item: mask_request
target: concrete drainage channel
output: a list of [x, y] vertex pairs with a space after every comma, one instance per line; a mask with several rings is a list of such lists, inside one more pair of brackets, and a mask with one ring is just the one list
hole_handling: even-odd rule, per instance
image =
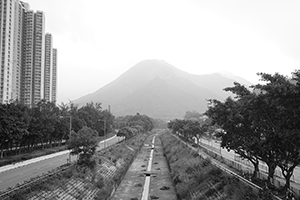
[[145, 142], [140, 151], [126, 173], [122, 181], [112, 196], [111, 200], [151, 200], [155, 199], [164, 200], [176, 200], [177, 198], [175, 188], [172, 181], [170, 174], [169, 168], [165, 157], [163, 151], [162, 143], [159, 136], [161, 131], [156, 129], [153, 134], [149, 135]]
[[154, 143], [155, 143], [155, 139], [157, 135], [155, 135], [152, 140], [152, 145], [150, 153], [149, 161], [148, 163], [147, 172], [144, 174], [146, 175], [145, 180], [142, 196], [141, 200], [148, 200], [150, 184], [151, 172], [153, 156], [154, 148], [155, 148]]

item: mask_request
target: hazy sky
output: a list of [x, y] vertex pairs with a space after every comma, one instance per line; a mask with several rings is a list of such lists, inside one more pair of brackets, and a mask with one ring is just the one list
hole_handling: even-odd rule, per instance
[[93, 92], [115, 79], [136, 63], [145, 59], [162, 59], [176, 67], [193, 74], [204, 74], [222, 71], [227, 71], [240, 76], [254, 83], [258, 81], [257, 72], [279, 73], [288, 75], [300, 66], [300, 0], [294, 0], [140, 0], [23, 0], [31, 5], [31, 9], [44, 11], [46, 16], [46, 32], [52, 33], [54, 40], [54, 47], [58, 49], [58, 103], [67, 102]]

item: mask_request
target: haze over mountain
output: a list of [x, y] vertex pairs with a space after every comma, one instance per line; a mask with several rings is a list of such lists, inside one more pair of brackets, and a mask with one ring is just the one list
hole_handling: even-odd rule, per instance
[[218, 73], [203, 75], [193, 75], [178, 69], [162, 60], [146, 60], [138, 63], [131, 68], [115, 80], [93, 93], [82, 97], [73, 102], [80, 106], [92, 101], [102, 103], [104, 110], [110, 105], [112, 113], [117, 116], [120, 116], [139, 113], [147, 115], [154, 118], [158, 118], [166, 120], [177, 118], [182, 118], [186, 111], [193, 110], [203, 113], [207, 108], [207, 99], [215, 98], [220, 100], [224, 99], [231, 94], [223, 91], [224, 87], [233, 86], [233, 82], [236, 81], [246, 85], [251, 85], [251, 83], [240, 77], [226, 77]]

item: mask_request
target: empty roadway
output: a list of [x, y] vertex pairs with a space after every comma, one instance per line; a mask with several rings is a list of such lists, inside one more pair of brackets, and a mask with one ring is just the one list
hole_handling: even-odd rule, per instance
[[[16, 184], [21, 183], [24, 181], [42, 174], [54, 169], [62, 165], [67, 163], [67, 159], [69, 158], [69, 153], [65, 153], [65, 154], [46, 159], [45, 160], [41, 159], [40, 161], [19, 167], [4, 171], [0, 173], [0, 189], [1, 191], [5, 190], [9, 187], [14, 187]], [[102, 149], [103, 148], [111, 145], [116, 143], [122, 139], [119, 137], [114, 137], [109, 140], [105, 142], [101, 142], [98, 144], [97, 151]], [[76, 156], [72, 156], [71, 159], [72, 160], [76, 159]]]

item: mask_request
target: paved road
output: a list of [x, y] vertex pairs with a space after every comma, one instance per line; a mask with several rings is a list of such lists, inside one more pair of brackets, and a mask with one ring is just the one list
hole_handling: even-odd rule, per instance
[[[60, 166], [67, 163], [67, 159], [69, 158], [69, 154], [67, 151], [66, 153], [58, 156], [52, 157], [53, 158], [42, 159], [39, 161], [22, 166], [14, 168], [13, 166], [9, 169], [2, 170], [0, 174], [0, 190], [4, 190], [8, 188], [8, 187], [12, 187], [16, 185], [17, 183], [21, 183], [24, 181], [29, 179], [47, 172]], [[101, 150], [102, 148], [107, 147], [118, 142], [119, 141], [123, 139], [119, 137], [114, 137], [108, 141], [104, 141], [100, 142], [97, 148], [97, 151]], [[73, 161], [78, 158], [76, 156], [72, 156], [70, 161]]]

